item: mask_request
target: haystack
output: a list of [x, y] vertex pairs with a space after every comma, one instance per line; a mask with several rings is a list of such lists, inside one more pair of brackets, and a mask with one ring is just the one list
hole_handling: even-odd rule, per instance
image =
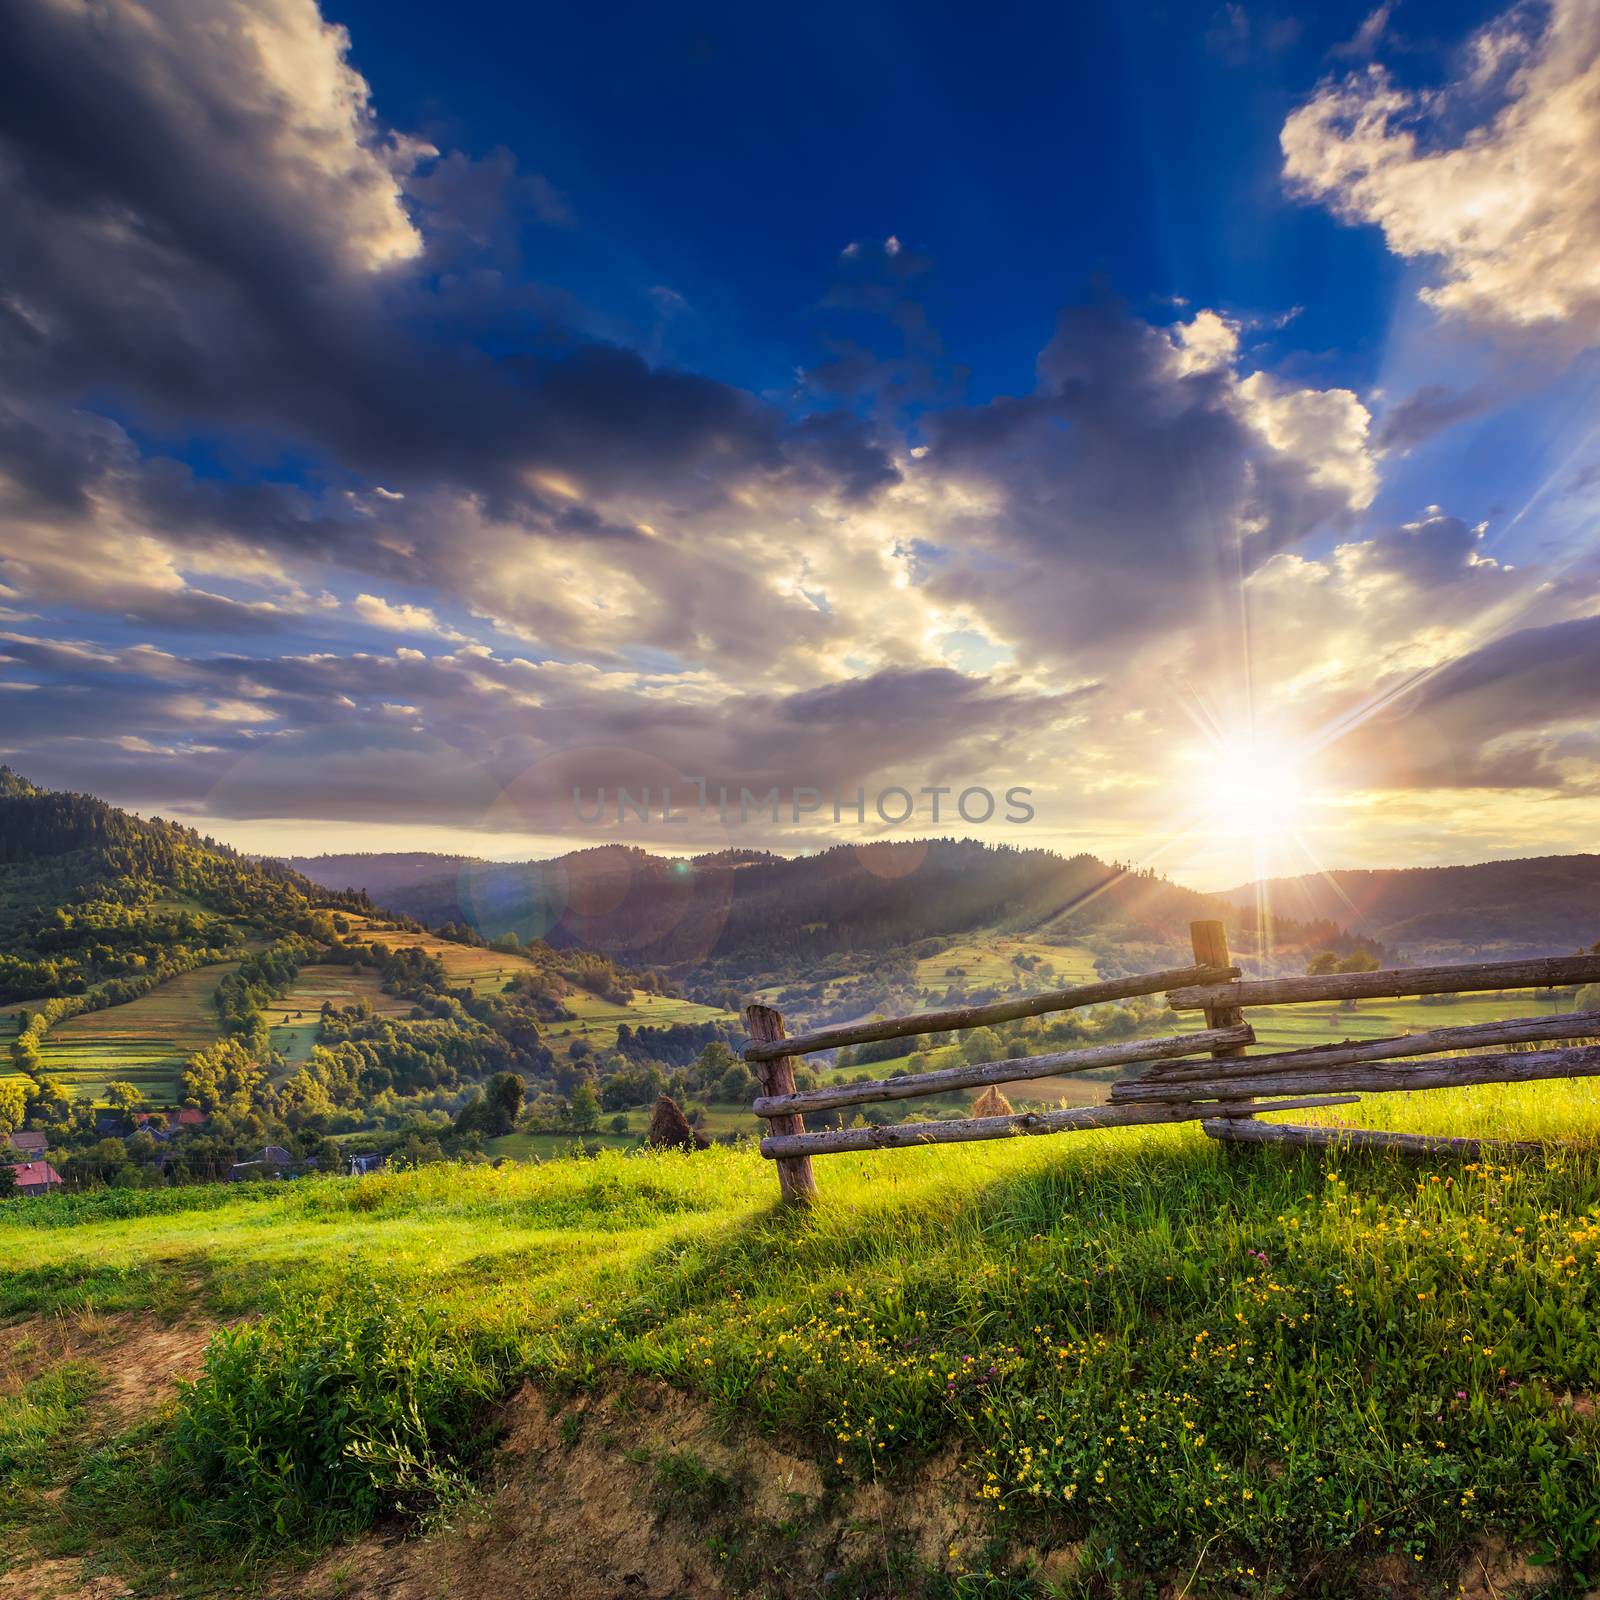
[[979, 1118], [1010, 1115], [1014, 1112], [1010, 1102], [997, 1087], [991, 1085], [986, 1087], [973, 1104], [970, 1114], [971, 1118]]
[[672, 1097], [662, 1093], [655, 1106], [647, 1139], [649, 1146], [664, 1148], [675, 1148], [692, 1151], [709, 1147], [709, 1141], [691, 1127], [680, 1107]]

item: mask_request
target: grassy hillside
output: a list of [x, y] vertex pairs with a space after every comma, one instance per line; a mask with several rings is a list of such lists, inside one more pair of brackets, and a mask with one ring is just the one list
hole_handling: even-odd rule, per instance
[[[188, 1056], [219, 1039], [223, 1027], [213, 998], [223, 977], [238, 970], [238, 961], [203, 966], [170, 979], [146, 995], [118, 1005], [70, 1017], [57, 1024], [46, 1037], [41, 1051], [47, 1070], [75, 1096], [85, 1094], [102, 1101], [109, 1080], [134, 1082], [153, 1103], [170, 1104], [178, 1099], [178, 1077]], [[0, 1062], [0, 1073], [9, 1069], [9, 1063]]]
[[[97, 1355], [44, 1365], [0, 1403], [1, 1544], [15, 1564], [85, 1553], [154, 1594], [262, 1592], [257, 1561], [354, 1535], [374, 1518], [461, 1504], [459, 1485], [488, 1471], [511, 1507], [523, 1467], [494, 1456], [496, 1403], [528, 1381], [559, 1411], [540, 1457], [559, 1501], [561, 1460], [596, 1459], [642, 1494], [634, 1516], [700, 1550], [710, 1576], [695, 1592], [856, 1595], [1417, 1595], [1445, 1592], [1507, 1543], [1577, 1593], [1600, 1576], [1600, 1157], [1600, 1093], [1590, 1082], [1368, 1101], [1364, 1123], [1583, 1138], [1543, 1159], [1463, 1164], [1225, 1152], [1190, 1129], [1142, 1130], [824, 1161], [821, 1205], [806, 1217], [775, 1214], [773, 1169], [747, 1149], [395, 1174], [353, 1182], [94, 1197], [0, 1208], [0, 1309], [11, 1318], [91, 1316], [112, 1329]], [[98, 1405], [121, 1338], [156, 1315], [263, 1318], [215, 1344], [198, 1387], [131, 1425]], [[368, 1546], [274, 1592], [354, 1595], [380, 1560], [411, 1574], [403, 1593], [474, 1593], [471, 1562], [519, 1535], [489, 1504], [478, 1525], [381, 1556]], [[663, 1380], [730, 1424], [742, 1450], [765, 1438], [805, 1466], [785, 1507], [679, 1424], [651, 1433], [652, 1385]], [[624, 1587], [600, 1554], [595, 1584]]]

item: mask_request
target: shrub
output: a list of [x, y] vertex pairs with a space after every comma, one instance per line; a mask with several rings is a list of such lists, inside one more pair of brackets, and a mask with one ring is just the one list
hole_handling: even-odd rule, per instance
[[503, 1387], [503, 1365], [475, 1350], [434, 1312], [375, 1289], [363, 1297], [313, 1298], [288, 1302], [268, 1320], [216, 1334], [200, 1377], [185, 1389], [169, 1445], [170, 1467], [162, 1493], [174, 1521], [205, 1543], [226, 1547], [321, 1543], [353, 1533], [388, 1511], [419, 1518], [458, 1497], [467, 1484], [465, 1472], [492, 1440], [491, 1410]]

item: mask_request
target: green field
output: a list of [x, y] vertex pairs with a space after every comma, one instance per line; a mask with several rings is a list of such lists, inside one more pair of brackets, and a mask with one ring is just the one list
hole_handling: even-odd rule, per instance
[[[44, 1038], [43, 1055], [47, 1070], [62, 1081], [74, 1097], [85, 1093], [100, 1101], [110, 1080], [124, 1080], [136, 1084], [154, 1104], [172, 1104], [177, 1100], [179, 1074], [188, 1056], [218, 1039], [222, 1030], [212, 998], [223, 977], [237, 969], [236, 961], [197, 968], [165, 982], [146, 995], [124, 1004], [70, 1017], [56, 1024]], [[0, 1042], [7, 1042], [15, 1031], [14, 1016], [8, 1010]], [[9, 1058], [0, 1058], [0, 1072], [11, 1071]]]
[[664, 1027], [674, 1024], [697, 1024], [719, 1020], [740, 1021], [734, 1015], [687, 1000], [634, 990], [630, 1005], [624, 1006], [578, 989], [563, 997], [561, 1004], [575, 1015], [573, 1020], [554, 1022], [542, 1027], [541, 1032], [551, 1041], [582, 1039], [599, 1049], [614, 1045], [619, 1025]]
[[[90, 1307], [104, 1350], [0, 1392], [0, 1563], [88, 1555], [151, 1594], [261, 1593], [272, 1580], [259, 1559], [358, 1532], [377, 1516], [419, 1509], [485, 1469], [498, 1398], [530, 1380], [564, 1419], [547, 1450], [613, 1452], [617, 1475], [645, 1463], [638, 1517], [709, 1552], [725, 1577], [702, 1592], [794, 1596], [814, 1590], [772, 1573], [814, 1573], [816, 1594], [954, 1596], [1439, 1597], [1506, 1543], [1576, 1597], [1600, 1579], [1600, 1414], [1600, 1088], [1592, 1081], [1374, 1098], [1350, 1113], [1366, 1125], [1580, 1138], [1581, 1146], [1503, 1163], [1223, 1150], [1187, 1126], [819, 1160], [820, 1203], [805, 1216], [776, 1212], [774, 1170], [747, 1147], [306, 1181], [247, 1195], [214, 1189], [13, 1203], [0, 1209], [0, 1315], [76, 1319]], [[216, 1349], [204, 1381], [153, 1416], [121, 1424], [94, 1406], [95, 1359], [110, 1371], [141, 1307], [255, 1322]], [[637, 1400], [665, 1381], [736, 1441], [769, 1440], [811, 1466], [821, 1497], [763, 1511], [759, 1479], [714, 1476], [670, 1407], [653, 1438]], [[520, 1537], [489, 1498], [469, 1525], [404, 1548], [416, 1593], [474, 1593], [472, 1555]], [[370, 1544], [315, 1577], [282, 1577], [273, 1592], [325, 1596], [379, 1556]], [[1059, 1549], [1072, 1557], [1047, 1591], [1038, 1562]], [[850, 1520], [872, 1506], [873, 1542], [850, 1544]], [[924, 1519], [892, 1549], [900, 1506]]]
[[[919, 986], [941, 994], [953, 983], [971, 990], [1022, 983], [1027, 990], [1059, 988], [1096, 981], [1093, 953], [1080, 946], [1052, 944], [1044, 940], [1022, 936], [981, 933], [955, 940], [946, 950], [917, 962], [916, 979]], [[1033, 956], [1054, 967], [1053, 976], [1041, 977], [1037, 972], [1025, 972], [1013, 965], [1013, 956]]]
[[[1364, 1000], [1352, 1010], [1338, 1010], [1326, 1004], [1262, 1007], [1248, 1009], [1245, 1016], [1256, 1032], [1258, 1049], [1292, 1049], [1343, 1041], [1406, 1035], [1434, 1029], [1574, 1010], [1573, 991], [1510, 991], [1505, 993], [1439, 997], [1435, 999]], [[1199, 1026], [1199, 1012], [1178, 1014]]]
[[330, 1001], [339, 1008], [365, 1000], [377, 1016], [406, 1016], [414, 1009], [413, 1003], [384, 993], [378, 973], [367, 970], [354, 973], [350, 967], [339, 965], [309, 965], [302, 968], [294, 985], [282, 999], [273, 1001], [265, 1013], [270, 1025], [270, 1045], [292, 1066], [306, 1061], [318, 1034], [322, 1004]]

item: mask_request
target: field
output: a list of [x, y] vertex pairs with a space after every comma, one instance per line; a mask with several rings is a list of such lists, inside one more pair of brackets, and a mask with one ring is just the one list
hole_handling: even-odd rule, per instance
[[[1062, 988], [1096, 980], [1093, 954], [1081, 946], [1053, 944], [1024, 936], [981, 933], [955, 940], [947, 950], [918, 962], [916, 974], [918, 985], [940, 994], [954, 982], [970, 990], [1011, 985], [1023, 979], [1026, 989]], [[1013, 964], [1013, 956], [1034, 956], [1054, 969], [1052, 977], [1022, 971]]]
[[376, 1015], [407, 1016], [413, 1008], [412, 1003], [384, 993], [378, 974], [367, 970], [356, 974], [346, 965], [310, 965], [302, 968], [290, 992], [267, 1007], [271, 1048], [281, 1053], [292, 1067], [307, 1059], [320, 1026], [320, 1009], [327, 1000], [341, 1008], [365, 999]]
[[580, 991], [575, 991], [564, 997], [561, 1003], [576, 1015], [574, 1020], [550, 1023], [540, 1030], [552, 1042], [581, 1038], [599, 1049], [613, 1044], [620, 1025], [665, 1027], [676, 1023], [695, 1024], [719, 1020], [738, 1021], [732, 1014], [686, 1000], [635, 990], [630, 1005], [626, 1006]]
[[[213, 999], [218, 983], [238, 966], [236, 961], [197, 968], [163, 983], [152, 992], [124, 1004], [67, 1018], [51, 1028], [42, 1047], [47, 1070], [62, 1081], [74, 1097], [84, 1093], [103, 1101], [106, 1083], [119, 1079], [135, 1083], [154, 1104], [170, 1104], [176, 1102], [179, 1072], [188, 1056], [219, 1038], [221, 1030]], [[13, 1014], [8, 1010], [0, 1043], [7, 1043], [15, 1031]], [[0, 1071], [10, 1071], [9, 1059], [0, 1059]]]
[[481, 993], [499, 993], [512, 978], [533, 968], [533, 964], [522, 957], [483, 948], [467, 946], [439, 938], [429, 933], [420, 933], [393, 927], [373, 919], [354, 915], [347, 917], [354, 935], [380, 942], [392, 948], [420, 949], [441, 962], [452, 985], [460, 987], [470, 985]]
[[[627, 1007], [578, 990], [563, 999], [564, 1006], [575, 1013], [575, 1020], [550, 1024], [540, 1029], [551, 1041], [581, 1037], [598, 1048], [614, 1044], [618, 1025], [666, 1026], [678, 1022], [697, 1023], [728, 1017], [726, 1013], [685, 1000], [656, 995], [637, 989]], [[391, 928], [368, 918], [350, 917], [353, 931], [396, 948], [419, 948], [440, 960], [453, 986], [471, 985], [481, 993], [499, 993], [512, 978], [535, 967], [521, 956], [457, 944], [431, 935]]]
[[[1600, 1423], [1592, 1396], [1600, 1349], [1600, 1088], [1590, 1081], [1369, 1100], [1364, 1124], [1517, 1134], [1580, 1133], [1583, 1146], [1506, 1164], [1223, 1151], [1191, 1128], [1133, 1130], [819, 1161], [820, 1204], [804, 1217], [773, 1211], [774, 1171], [747, 1148], [318, 1180], [245, 1194], [216, 1189], [31, 1202], [0, 1208], [0, 1314], [98, 1327], [103, 1373], [81, 1351], [0, 1401], [0, 1544], [17, 1563], [88, 1554], [154, 1594], [262, 1593], [260, 1559], [352, 1535], [387, 1508], [411, 1510], [487, 1467], [496, 1398], [530, 1382], [553, 1463], [602, 1464], [640, 1494], [635, 1517], [699, 1551], [711, 1576], [691, 1592], [915, 1596], [1180, 1593], [1232, 1597], [1444, 1594], [1481, 1565], [1500, 1580], [1477, 1594], [1515, 1592], [1499, 1552], [1509, 1544], [1576, 1595], [1600, 1576]], [[534, 1565], [551, 1559], [553, 1508], [523, 1532], [511, 1469], [503, 1522], [492, 1499], [469, 1528], [337, 1559], [273, 1591], [331, 1597], [374, 1562], [399, 1562], [421, 1592], [475, 1593], [472, 1563], [501, 1548]], [[217, 1348], [201, 1385], [118, 1436], [94, 1397], [152, 1307], [167, 1317], [265, 1318]], [[775, 1512], [757, 1480], [723, 1466], [712, 1437], [804, 1464], [805, 1493]], [[654, 1395], [664, 1381], [718, 1424], [701, 1435]], [[593, 1582], [622, 1592], [602, 1550]], [[389, 1439], [385, 1449], [337, 1449], [338, 1439]], [[778, 1580], [759, 1563], [786, 1549]]]
[[[1263, 1007], [1247, 1011], [1247, 1018], [1257, 1033], [1257, 1048], [1292, 1049], [1343, 1041], [1397, 1036], [1439, 1028], [1574, 1010], [1573, 991], [1513, 991], [1509, 993], [1437, 997], [1428, 999], [1364, 1000], [1353, 1010], [1336, 1010], [1327, 1004]], [[1198, 1013], [1182, 1014], [1193, 1021]]]

